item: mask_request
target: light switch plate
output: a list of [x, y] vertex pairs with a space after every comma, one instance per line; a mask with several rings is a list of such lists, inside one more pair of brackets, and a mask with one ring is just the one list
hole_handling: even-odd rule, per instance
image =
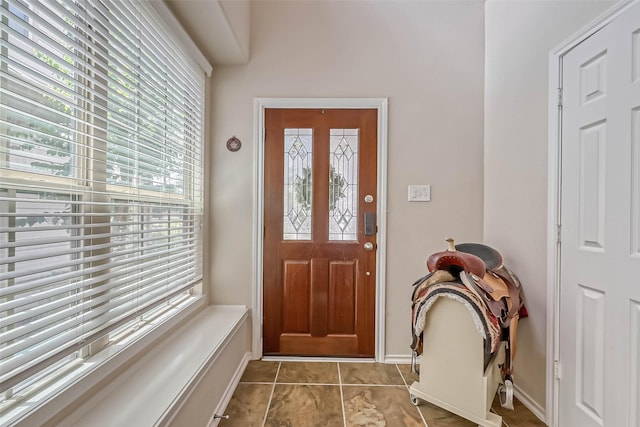
[[408, 185], [408, 202], [426, 202], [430, 201], [431, 197], [431, 192], [430, 185]]

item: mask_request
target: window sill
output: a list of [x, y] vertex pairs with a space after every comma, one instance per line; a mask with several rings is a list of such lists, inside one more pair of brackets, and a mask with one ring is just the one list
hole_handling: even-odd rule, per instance
[[[73, 426], [101, 426], [140, 426], [163, 425], [176, 414], [184, 400], [194, 388], [203, 374], [216, 358], [248, 315], [248, 309], [243, 306], [210, 306], [170, 335], [105, 387], [101, 389], [59, 425], [60, 427]], [[211, 402], [213, 407], [202, 409], [212, 411], [215, 402]]]
[[20, 417], [14, 426], [39, 425], [91, 425], [90, 419], [100, 421], [100, 425], [153, 425], [163, 418], [169, 416], [168, 412], [189, 389], [190, 385], [207, 363], [213, 359], [238, 326], [248, 315], [248, 309], [243, 306], [211, 306], [204, 308], [204, 298], [198, 298], [167, 321], [157, 325], [150, 325], [151, 330], [142, 336], [125, 344], [118, 344], [83, 363], [79, 369], [50, 390], [52, 397], [43, 404]]

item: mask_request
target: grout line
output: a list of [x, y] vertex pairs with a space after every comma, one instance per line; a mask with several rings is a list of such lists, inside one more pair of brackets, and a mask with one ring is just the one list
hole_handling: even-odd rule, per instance
[[273, 381], [241, 381], [243, 382], [239, 382], [239, 384], [245, 384], [256, 385], [260, 385], [273, 384]]
[[[277, 385], [293, 385], [316, 386], [340, 386], [367, 387], [406, 387], [406, 384], [375, 384], [353, 383], [341, 383], [343, 382], [335, 383], [329, 383], [307, 382], [278, 382]], [[265, 383], [256, 382], [254, 383], [242, 383], [245, 384], [272, 384], [271, 382]]]
[[495, 414], [500, 416], [501, 419], [502, 417], [502, 422], [501, 426], [504, 425], [506, 427], [510, 427], [504, 419], [504, 417], [495, 411], [491, 407], [491, 412], [493, 412]]
[[[330, 383], [308, 382], [278, 382], [277, 385], [289, 385], [293, 386], [297, 385], [304, 386], [343, 386], [362, 387], [409, 387], [404, 384], [375, 384], [353, 383]], [[258, 382], [250, 383], [246, 382], [242, 384], [251, 384], [255, 385], [262, 384], [272, 384], [271, 382], [267, 383], [262, 383]]]
[[353, 386], [358, 387], [358, 386], [369, 387], [406, 387], [406, 384], [374, 384], [354, 383], [344, 383], [343, 385], [349, 386]]
[[315, 386], [340, 386], [340, 383], [332, 383], [302, 382], [278, 382], [278, 385], [294, 385]]
[[[398, 364], [395, 364], [396, 367], [401, 377], [402, 378], [407, 390], [408, 393], [409, 391], [409, 397], [411, 396], [410, 393], [410, 387], [400, 369]], [[428, 427], [428, 426], [427, 422], [422, 413], [418, 407], [414, 405], [417, 411], [425, 426]]]
[[510, 427], [508, 423], [505, 421], [503, 416], [494, 409], [493, 404], [490, 408], [490, 412], [491, 412], [501, 417], [502, 418], [502, 422], [501, 426], [503, 425], [506, 427]]
[[420, 417], [423, 421], [425, 426], [428, 427], [429, 427], [427, 422], [422, 412], [416, 405], [416, 409], [418, 412]]
[[376, 384], [356, 383], [343, 383], [343, 385], [345, 385], [357, 387], [404, 387], [407, 385], [405, 384]]
[[340, 390], [340, 398], [342, 410], [343, 418], [343, 423], [344, 427], [347, 427], [346, 414], [344, 403], [343, 385], [342, 382], [340, 366], [340, 362], [337, 363], [338, 375], [338, 379]]
[[281, 362], [279, 362], [275, 377], [273, 383], [272, 389], [269, 397], [268, 402], [263, 420], [262, 427], [265, 427], [267, 418], [270, 408], [278, 376], [281, 365]]
[[395, 364], [396, 368], [402, 379], [404, 384], [407, 388], [409, 387], [404, 376], [401, 371], [398, 365], [399, 364]]

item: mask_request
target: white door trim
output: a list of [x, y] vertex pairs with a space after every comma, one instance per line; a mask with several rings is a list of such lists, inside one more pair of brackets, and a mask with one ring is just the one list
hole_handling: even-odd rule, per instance
[[546, 358], [547, 362], [546, 389], [546, 424], [550, 427], [558, 427], [559, 409], [558, 405], [559, 393], [558, 379], [561, 374], [558, 364], [559, 358], [560, 315], [559, 310], [560, 280], [560, 209], [562, 205], [561, 180], [562, 121], [560, 104], [562, 85], [562, 65], [563, 57], [571, 50], [607, 25], [637, 0], [622, 0], [595, 20], [552, 50], [549, 55], [549, 73], [548, 136], [548, 214], [547, 261], [547, 347]]
[[376, 362], [385, 362], [385, 294], [386, 260], [387, 150], [388, 98], [254, 98], [254, 139], [255, 143], [254, 158], [254, 185], [253, 192], [256, 196], [253, 207], [253, 239], [252, 312], [252, 340], [253, 358], [258, 360], [262, 355], [263, 280], [264, 196], [264, 114], [266, 108], [317, 108], [366, 109], [375, 108], [378, 112], [378, 140], [377, 147], [378, 163], [377, 180], [378, 202], [377, 210], [378, 226], [376, 259], [375, 358]]

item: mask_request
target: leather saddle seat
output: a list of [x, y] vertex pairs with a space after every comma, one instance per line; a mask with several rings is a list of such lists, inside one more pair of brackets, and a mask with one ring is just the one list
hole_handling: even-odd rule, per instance
[[504, 266], [503, 256], [498, 251], [491, 247], [480, 243], [462, 243], [454, 246], [456, 251], [472, 254], [480, 258], [484, 263], [487, 270], [495, 270]]
[[449, 245], [448, 250], [435, 253], [429, 256], [427, 260], [427, 267], [430, 272], [441, 270], [447, 271], [458, 278], [460, 272], [465, 271], [476, 275], [482, 277], [486, 271], [486, 266], [483, 260], [474, 254], [455, 250], [452, 239], [448, 239]]
[[516, 276], [505, 266], [501, 254], [496, 250], [486, 245], [478, 243], [466, 243], [455, 245], [453, 239], [447, 239], [449, 247], [446, 251], [434, 253], [427, 260], [427, 267], [430, 272], [445, 270], [457, 278], [483, 301], [498, 320], [502, 327], [508, 327], [512, 318], [516, 316], [521, 306], [520, 291], [520, 283]]

